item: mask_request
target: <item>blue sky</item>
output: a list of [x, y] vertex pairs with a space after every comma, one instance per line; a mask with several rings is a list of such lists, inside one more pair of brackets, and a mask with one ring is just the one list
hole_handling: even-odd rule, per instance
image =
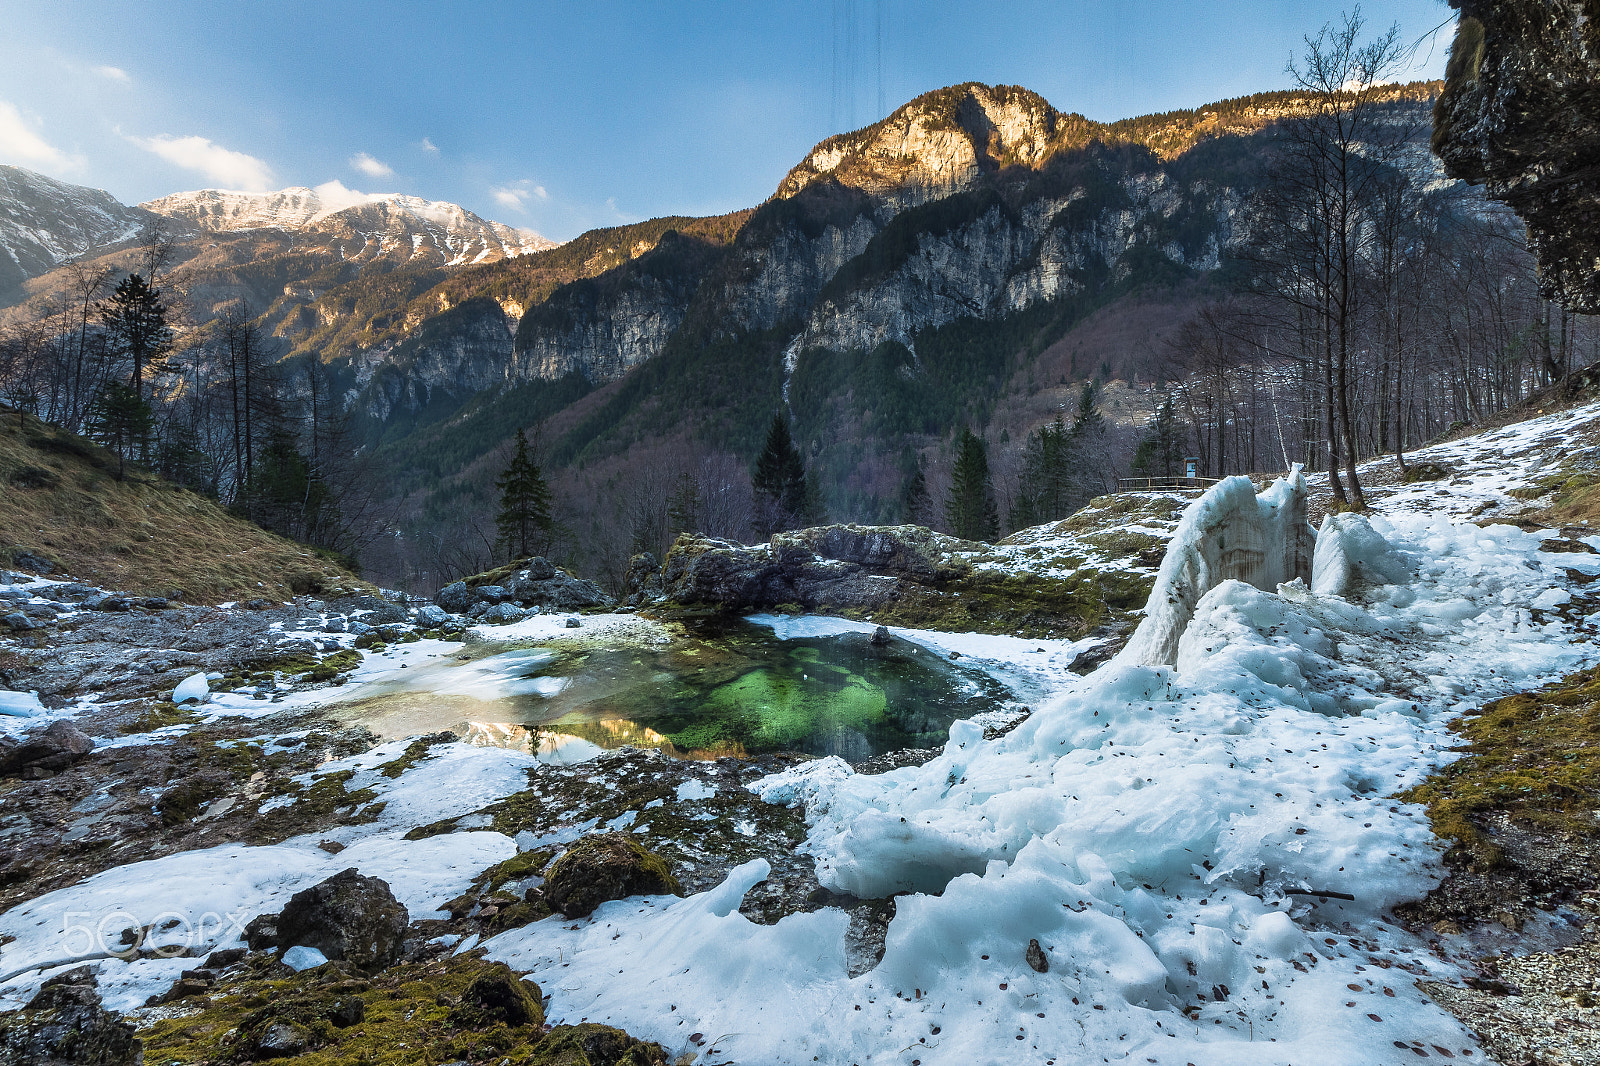
[[[1283, 65], [1304, 37], [1344, 10], [1338, 1], [1194, 2], [818, 0], [791, 3], [673, 2], [373, 2], [0, 0], [0, 160], [108, 190], [127, 203], [198, 187], [271, 188], [332, 182], [365, 192], [399, 191], [462, 204], [480, 214], [565, 240], [588, 228], [662, 215], [716, 213], [760, 203], [813, 143], [832, 133], [870, 123], [920, 92], [968, 80], [1029, 86], [1061, 109], [1108, 121], [1287, 85]], [[1374, 28], [1398, 22], [1408, 41], [1418, 39], [1453, 15], [1441, 0], [1391, 0], [1362, 8]], [[1449, 27], [1418, 52], [1414, 76], [1441, 75]]]

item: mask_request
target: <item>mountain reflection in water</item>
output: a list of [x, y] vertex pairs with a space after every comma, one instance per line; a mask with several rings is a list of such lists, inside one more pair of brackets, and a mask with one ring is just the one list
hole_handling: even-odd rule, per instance
[[601, 646], [571, 638], [475, 658], [468, 652], [415, 665], [361, 686], [343, 701], [356, 718], [388, 734], [444, 728], [465, 722], [474, 743], [514, 746], [553, 760], [580, 741], [602, 749], [634, 744], [692, 758], [790, 749], [857, 760], [900, 748], [937, 746], [945, 740], [950, 722], [1003, 706], [1012, 696], [999, 681], [903, 639], [875, 642], [866, 632], [780, 639], [768, 628], [737, 621], [693, 629], [658, 643]]

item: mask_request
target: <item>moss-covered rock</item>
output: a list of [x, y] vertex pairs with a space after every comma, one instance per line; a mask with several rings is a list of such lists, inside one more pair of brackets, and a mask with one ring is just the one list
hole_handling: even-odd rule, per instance
[[683, 890], [665, 859], [643, 847], [625, 833], [606, 833], [581, 839], [546, 871], [544, 895], [548, 904], [568, 917], [585, 917], [602, 903], [635, 895], [683, 894]]
[[591, 1024], [544, 1027], [540, 987], [506, 967], [469, 954], [410, 960], [372, 977], [361, 977], [335, 963], [294, 974], [265, 954], [254, 955], [205, 994], [186, 1001], [189, 1011], [157, 1020], [141, 1031], [147, 1062], [185, 1066], [204, 1063], [224, 1066], [285, 1057], [274, 1048], [286, 1043], [298, 1046], [291, 1060], [298, 1066], [412, 1066], [417, 1063], [456, 1062], [504, 1066], [664, 1066], [667, 1056], [659, 1045], [637, 1040], [620, 1030]]

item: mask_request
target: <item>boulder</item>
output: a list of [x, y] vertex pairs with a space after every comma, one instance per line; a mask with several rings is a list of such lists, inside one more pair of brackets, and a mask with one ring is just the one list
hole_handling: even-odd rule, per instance
[[92, 1066], [138, 1066], [143, 1063], [143, 1044], [135, 1035], [135, 1026], [102, 1007], [95, 977], [89, 966], [81, 966], [46, 981], [30, 1002], [21, 1010], [0, 1014], [0, 1062], [22, 1066]]
[[309, 1033], [303, 1027], [287, 1022], [278, 1022], [268, 1026], [256, 1041], [256, 1057], [262, 1060], [297, 1056], [306, 1050], [310, 1040]]
[[441, 588], [435, 597], [435, 603], [445, 611], [455, 614], [465, 612], [477, 601], [474, 592], [464, 581], [456, 581]]
[[524, 612], [522, 608], [513, 603], [497, 603], [488, 608], [481, 617], [483, 621], [493, 624], [507, 624], [520, 621]]
[[509, 597], [506, 589], [499, 585], [487, 584], [476, 587], [475, 593], [478, 601], [492, 605], [500, 603]]
[[509, 597], [524, 607], [537, 607], [546, 612], [608, 610], [616, 606], [617, 602], [595, 583], [574, 577], [565, 571], [552, 566], [543, 558], [528, 559], [528, 566], [515, 574], [506, 584]]
[[385, 880], [364, 876], [352, 867], [294, 895], [275, 921], [275, 941], [279, 947], [309, 946], [318, 950], [330, 960], [343, 960], [362, 970], [379, 970], [398, 961], [410, 917], [405, 907], [395, 899]]
[[524, 980], [503, 962], [494, 962], [472, 979], [462, 997], [462, 1008], [477, 1014], [476, 1024], [486, 1020], [500, 1021], [510, 1026], [543, 1025], [544, 1019], [539, 986]]
[[414, 617], [415, 624], [423, 628], [439, 628], [451, 622], [451, 615], [441, 607], [433, 604], [429, 604], [415, 610]]
[[58, 720], [43, 730], [20, 739], [13, 737], [0, 738], [0, 775], [33, 777], [62, 770], [83, 758], [95, 748], [95, 742], [67, 720]]
[[626, 833], [606, 833], [581, 839], [547, 869], [543, 889], [548, 905], [570, 918], [588, 915], [603, 902], [635, 895], [684, 894], [666, 859], [645, 849]]

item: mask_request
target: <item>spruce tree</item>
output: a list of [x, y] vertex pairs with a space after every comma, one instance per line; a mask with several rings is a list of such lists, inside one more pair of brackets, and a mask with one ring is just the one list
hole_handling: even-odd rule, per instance
[[988, 467], [986, 449], [983, 441], [964, 428], [958, 443], [957, 455], [950, 492], [946, 502], [946, 518], [955, 536], [968, 540], [993, 541], [999, 536], [998, 513]]
[[88, 411], [87, 434], [94, 440], [115, 452], [119, 460], [117, 479], [122, 480], [125, 475], [125, 462], [129, 454], [135, 451], [142, 453], [147, 447], [153, 424], [152, 409], [136, 392], [116, 381], [110, 381], [97, 394]]
[[166, 319], [167, 309], [159, 290], [153, 288], [138, 274], [131, 274], [119, 283], [110, 298], [99, 305], [100, 315], [115, 355], [131, 361], [130, 388], [135, 397], [142, 396], [142, 382], [145, 368], [159, 363], [172, 349], [173, 332]]
[[684, 472], [678, 478], [667, 506], [667, 537], [670, 542], [680, 534], [696, 532], [700, 524], [700, 487], [696, 478], [689, 472]]
[[1169, 397], [1160, 406], [1148, 425], [1144, 436], [1137, 447], [1131, 465], [1134, 476], [1157, 478], [1177, 476], [1181, 467], [1184, 446], [1183, 433], [1179, 425], [1172, 401]]
[[762, 451], [757, 460], [752, 477], [752, 487], [760, 507], [767, 513], [764, 520], [757, 520], [766, 535], [795, 527], [809, 511], [820, 505], [819, 500], [809, 498], [806, 474], [802, 457], [793, 442], [786, 416], [780, 411], [774, 416]]
[[902, 503], [905, 521], [910, 524], [926, 526], [931, 523], [933, 512], [933, 506], [923, 469], [918, 461], [904, 483], [902, 494]]
[[496, 518], [496, 526], [501, 539], [512, 558], [524, 558], [532, 555], [552, 529], [551, 493], [539, 467], [530, 455], [525, 431], [518, 429], [513, 458], [496, 482], [500, 492], [500, 508]]

